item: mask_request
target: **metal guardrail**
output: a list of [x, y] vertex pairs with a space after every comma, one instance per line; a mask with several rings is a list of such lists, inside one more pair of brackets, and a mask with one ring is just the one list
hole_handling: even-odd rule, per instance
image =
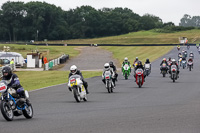
[[66, 54], [63, 55], [60, 57], [50, 61], [44, 65], [44, 70], [47, 71], [50, 69], [52, 69], [54, 66], [65, 63], [69, 58], [69, 55], [64, 55]]

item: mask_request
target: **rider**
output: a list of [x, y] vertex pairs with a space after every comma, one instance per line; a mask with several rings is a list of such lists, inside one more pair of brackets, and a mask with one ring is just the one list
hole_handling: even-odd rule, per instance
[[112, 68], [114, 73], [115, 73], [115, 79], [117, 82], [117, 78], [118, 76], [116, 66], [114, 65], [112, 61], [109, 62], [110, 68]]
[[102, 80], [104, 84], [106, 84], [105, 80], [104, 75], [106, 71], [110, 71], [110, 72], [112, 76], [111, 75], [114, 86], [115, 89], [115, 83], [114, 76], [114, 72], [112, 68], [111, 70], [109, 63], [105, 63], [104, 66], [104, 70], [102, 74]]
[[[79, 72], [81, 71], [77, 69], [77, 66], [73, 65], [70, 67], [70, 72], [68, 78], [69, 78], [73, 75], [80, 75], [81, 77], [81, 79], [83, 83], [84, 88], [86, 89], [86, 93], [89, 94], [88, 88], [88, 84], [84, 79], [81, 72]], [[71, 88], [68, 89], [71, 91]]]
[[[134, 72], [135, 82], [136, 80], [136, 70], [140, 68], [141, 69], [144, 71], [144, 68], [141, 61], [138, 61], [138, 64], [135, 68]], [[144, 72], [144, 74], [144, 81], [145, 83], [145, 78], [146, 76]]]
[[168, 65], [168, 64], [165, 57], [164, 59], [163, 57], [162, 63], [161, 61], [160, 66], [164, 63], [166, 63], [167, 67]]
[[4, 68], [3, 66], [2, 73], [3, 75], [2, 80], [4, 80], [9, 81], [8, 88], [12, 88], [16, 90], [16, 92], [20, 97], [21, 100], [24, 100], [21, 98], [25, 98], [24, 88], [21, 86], [19, 79], [17, 75], [13, 73], [12, 72], [11, 68], [9, 66], [5, 66]]
[[194, 55], [192, 51], [190, 52], [190, 56], [194, 57]]
[[135, 66], [136, 68], [135, 63], [137, 63], [139, 61], [138, 58], [137, 56], [133, 64], [133, 68]]
[[167, 63], [168, 61], [168, 65], [170, 65], [172, 61], [171, 58], [172, 57], [169, 57]]
[[169, 68], [169, 72], [171, 75], [171, 67], [172, 65], [176, 65], [177, 69], [177, 77], [179, 77], [179, 68], [177, 63], [175, 59], [172, 59], [172, 62], [169, 66], [170, 70]]
[[180, 49], [180, 45], [177, 45], [177, 49], [179, 50]]
[[[160, 70], [163, 68], [161, 67], [163, 63], [165, 63], [167, 67], [166, 68], [168, 72], [168, 62], [167, 64], [166, 58], [163, 58], [162, 62], [160, 64]], [[170, 58], [170, 60], [171, 60], [171, 59]]]
[[127, 57], [125, 57], [123, 63], [122, 62], [123, 67], [127, 62], [129, 66], [130, 64], [130, 62], [129, 62]]
[[179, 51], [178, 55], [178, 59], [183, 57], [182, 56], [182, 55]]
[[[193, 60], [191, 56], [188, 60], [188, 62], [192, 62], [192, 69], [193, 67]], [[187, 67], [188, 67], [188, 66], [187, 65]]]
[[144, 66], [145, 68], [145, 64], [149, 64], [150, 64], [150, 70], [151, 68], [151, 64], [149, 60], [148, 58], [147, 58], [145, 63], [144, 62]]

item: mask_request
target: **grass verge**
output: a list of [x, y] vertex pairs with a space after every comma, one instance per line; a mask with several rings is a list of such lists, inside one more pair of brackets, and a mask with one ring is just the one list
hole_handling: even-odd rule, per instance
[[46, 55], [49, 60], [50, 60], [58, 57], [62, 55], [63, 54], [67, 54], [71, 56], [69, 57], [74, 57], [78, 55], [81, 52], [76, 48], [78, 47], [70, 46], [42, 46], [26, 45], [10, 44], [1, 44], [0, 46], [0, 50], [4, 50], [3, 49], [4, 46], [8, 46], [10, 47], [10, 51], [8, 52], [16, 52], [22, 54], [23, 57], [26, 58], [27, 53], [32, 53], [32, 50], [34, 53], [36, 49], [37, 50], [40, 52], [44, 53], [45, 57]]
[[[50, 41], [47, 43], [54, 43], [79, 44], [175, 44], [179, 43], [179, 37], [187, 37], [189, 43], [200, 43], [199, 41], [200, 35], [200, 29], [192, 29], [194, 30], [189, 30], [185, 31], [170, 33], [161, 33], [155, 32], [155, 30], [144, 31], [132, 32], [130, 33], [117, 36], [102, 37], [98, 38], [88, 39], [75, 39], [60, 41]], [[37, 43], [41, 43], [43, 42], [39, 42]]]
[[[50, 86], [60, 84], [69, 82], [68, 81], [68, 79], [69, 71], [42, 71], [38, 72], [34, 71], [24, 71], [20, 72], [15, 72], [18, 76], [20, 80], [21, 85], [28, 91], [37, 89]], [[92, 71], [83, 71], [82, 73], [84, 78], [90, 78], [95, 76], [99, 76], [103, 73], [100, 71], [96, 72]]]

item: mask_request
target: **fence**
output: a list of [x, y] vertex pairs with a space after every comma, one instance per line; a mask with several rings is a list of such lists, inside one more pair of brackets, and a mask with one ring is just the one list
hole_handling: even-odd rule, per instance
[[64, 55], [66, 54], [63, 55], [56, 59], [50, 61], [44, 65], [44, 70], [48, 71], [48, 70], [53, 68], [54, 66], [65, 63], [69, 58], [69, 55]]

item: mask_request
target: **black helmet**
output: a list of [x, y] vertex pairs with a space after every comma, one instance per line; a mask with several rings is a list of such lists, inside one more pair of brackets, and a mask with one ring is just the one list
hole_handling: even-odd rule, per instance
[[[3, 77], [6, 77], [4, 78], [9, 79], [11, 77], [12, 73], [12, 71], [10, 67], [8, 66], [4, 66], [6, 67], [3, 67], [2, 71]], [[3, 75], [6, 73], [9, 73], [7, 75]]]
[[149, 59], [147, 57], [146, 62], [147, 63], [149, 63]]
[[138, 61], [138, 66], [142, 65], [142, 62], [140, 61]]
[[110, 66], [113, 66], [113, 62], [111, 60], [109, 63]]

